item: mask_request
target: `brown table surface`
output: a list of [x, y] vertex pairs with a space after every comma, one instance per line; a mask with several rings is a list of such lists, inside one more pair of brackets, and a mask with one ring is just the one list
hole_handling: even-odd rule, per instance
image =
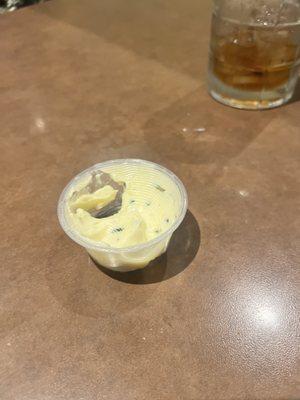
[[[4, 400], [95, 400], [141, 400], [300, 399], [299, 342], [299, 131], [300, 117], [298, 100], [281, 108], [263, 112], [238, 111], [218, 104], [209, 97], [205, 88], [210, 7], [209, 1], [126, 0], [66, 0], [51, 2], [0, 16], [1, 163], [2, 181], [0, 322], [0, 398]], [[143, 271], [131, 274], [106, 274], [94, 265], [84, 250], [68, 239], [59, 226], [56, 215], [57, 199], [64, 186], [79, 171], [97, 162], [122, 156], [146, 159], [166, 165], [184, 181], [189, 195], [189, 212], [165, 256]]]

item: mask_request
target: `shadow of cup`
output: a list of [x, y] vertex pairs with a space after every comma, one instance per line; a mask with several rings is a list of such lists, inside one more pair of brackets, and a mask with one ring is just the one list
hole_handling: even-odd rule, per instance
[[129, 272], [120, 272], [111, 270], [101, 266], [93, 260], [94, 264], [103, 272], [114, 279], [131, 284], [150, 284], [166, 280], [180, 273], [189, 266], [195, 257], [199, 248], [201, 239], [200, 228], [193, 214], [188, 210], [186, 215], [181, 225], [174, 233], [171, 239], [167, 252], [151, 262], [149, 265], [142, 269]]

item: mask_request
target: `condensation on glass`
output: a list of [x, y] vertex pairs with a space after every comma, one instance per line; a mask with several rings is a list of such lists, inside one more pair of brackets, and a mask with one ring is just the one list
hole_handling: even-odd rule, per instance
[[300, 53], [300, 0], [215, 0], [212, 19], [208, 82], [210, 94], [217, 100], [224, 104], [239, 108], [250, 109], [263, 109], [272, 108], [284, 104], [292, 97], [299, 75]]

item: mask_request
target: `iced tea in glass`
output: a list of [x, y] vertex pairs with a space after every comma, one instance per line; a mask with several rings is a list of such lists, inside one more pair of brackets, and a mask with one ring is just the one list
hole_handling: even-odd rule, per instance
[[209, 90], [211, 95], [220, 102], [234, 107], [248, 109], [263, 109], [272, 108], [284, 104], [292, 97], [299, 74], [300, 56], [300, 0], [215, 0], [213, 13], [209, 63]]

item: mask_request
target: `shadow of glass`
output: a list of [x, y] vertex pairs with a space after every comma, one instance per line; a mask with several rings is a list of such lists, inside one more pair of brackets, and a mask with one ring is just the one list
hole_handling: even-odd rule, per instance
[[220, 171], [222, 167], [228, 164], [231, 159], [235, 158], [249, 146], [263, 130], [273, 118], [273, 111], [252, 112], [225, 107], [211, 99], [205, 87], [201, 87], [185, 96], [164, 109], [152, 115], [143, 127], [144, 137], [152, 150], [166, 158], [179, 162], [202, 165], [209, 164], [214, 165], [216, 170]]
[[185, 270], [191, 263], [195, 257], [200, 246], [201, 239], [200, 228], [193, 214], [188, 210], [186, 215], [180, 227], [175, 231], [171, 239], [167, 252], [153, 261], [146, 267], [142, 269], [125, 273], [123, 272], [113, 271], [101, 266], [93, 260], [94, 264], [104, 273], [114, 279], [127, 283], [141, 285], [159, 282], [169, 279]]

